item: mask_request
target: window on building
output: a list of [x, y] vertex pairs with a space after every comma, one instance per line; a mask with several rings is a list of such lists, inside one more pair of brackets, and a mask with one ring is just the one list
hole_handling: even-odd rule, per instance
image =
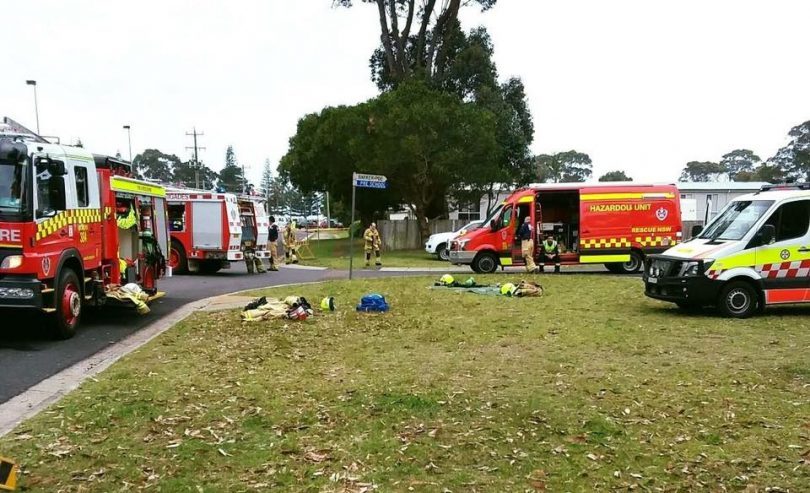
[[78, 207], [88, 207], [90, 202], [89, 194], [88, 171], [86, 167], [78, 166], [74, 166], [77, 203]]
[[457, 207], [458, 207], [458, 219], [462, 221], [476, 221], [481, 219], [480, 204], [475, 202], [469, 201], [471, 202], [460, 202]]

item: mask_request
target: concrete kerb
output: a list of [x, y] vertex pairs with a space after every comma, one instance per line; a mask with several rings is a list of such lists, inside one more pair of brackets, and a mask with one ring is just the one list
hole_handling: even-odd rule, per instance
[[220, 299], [259, 289], [271, 289], [318, 284], [325, 281], [292, 283], [241, 290], [190, 302], [171, 313], [159, 319], [124, 339], [69, 367], [49, 377], [0, 405], [0, 438], [9, 433], [22, 422], [34, 416], [78, 387], [86, 380], [102, 372], [123, 357], [146, 344], [189, 316], [196, 311], [204, 311], [211, 305], [216, 305], [219, 310], [238, 308], [244, 305], [243, 300], [230, 303], [215, 303]]

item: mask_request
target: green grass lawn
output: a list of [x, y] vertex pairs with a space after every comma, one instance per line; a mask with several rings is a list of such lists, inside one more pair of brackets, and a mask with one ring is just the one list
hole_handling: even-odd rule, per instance
[[[269, 295], [301, 294], [314, 301], [327, 294], [336, 296], [339, 310], [301, 322], [239, 323], [239, 312], [199, 313], [130, 355], [0, 441], [0, 454], [18, 459], [25, 473], [21, 481], [26, 491], [307, 491], [354, 492], [368, 491], [491, 492], [520, 491], [807, 491], [810, 483], [810, 309], [785, 307], [745, 321], [721, 319], [711, 314], [686, 314], [671, 306], [643, 298], [639, 279], [593, 275], [540, 277], [547, 291], [543, 298], [515, 299], [429, 289], [431, 278], [406, 278], [336, 282], [260, 292]], [[376, 291], [386, 294], [393, 308], [389, 314], [357, 314], [352, 307], [361, 294]], [[476, 276], [480, 282], [504, 280], [503, 276]]]
[[[312, 259], [302, 260], [302, 264], [349, 270], [349, 239], [339, 239], [337, 240], [310, 240], [310, 247], [316, 258]], [[447, 262], [438, 261], [436, 257], [429, 255], [423, 250], [403, 250], [401, 251], [382, 251], [382, 262], [384, 267], [435, 267], [450, 266]], [[365, 263], [363, 247], [364, 241], [360, 239], [354, 241], [354, 268], [362, 268]]]

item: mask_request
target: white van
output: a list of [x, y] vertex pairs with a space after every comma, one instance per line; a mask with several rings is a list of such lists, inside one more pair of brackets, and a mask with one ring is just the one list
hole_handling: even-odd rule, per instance
[[739, 318], [748, 317], [769, 305], [810, 302], [810, 183], [763, 186], [760, 192], [735, 198], [723, 211], [692, 239], [646, 259], [644, 277], [646, 295], [652, 298], [673, 302], [683, 308], [714, 306], [724, 315]]

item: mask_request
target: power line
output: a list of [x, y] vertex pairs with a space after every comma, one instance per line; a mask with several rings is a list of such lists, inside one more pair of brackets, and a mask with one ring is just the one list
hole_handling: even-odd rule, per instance
[[199, 171], [200, 169], [198, 157], [198, 150], [200, 149], [204, 150], [207, 148], [198, 146], [197, 139], [198, 136], [204, 136], [204, 133], [196, 131], [196, 127], [193, 127], [192, 133], [186, 132], [186, 136], [193, 136], [193, 147], [186, 146], [186, 150], [192, 150], [193, 148], [194, 154], [195, 186], [195, 188], [200, 189], [200, 180]]

